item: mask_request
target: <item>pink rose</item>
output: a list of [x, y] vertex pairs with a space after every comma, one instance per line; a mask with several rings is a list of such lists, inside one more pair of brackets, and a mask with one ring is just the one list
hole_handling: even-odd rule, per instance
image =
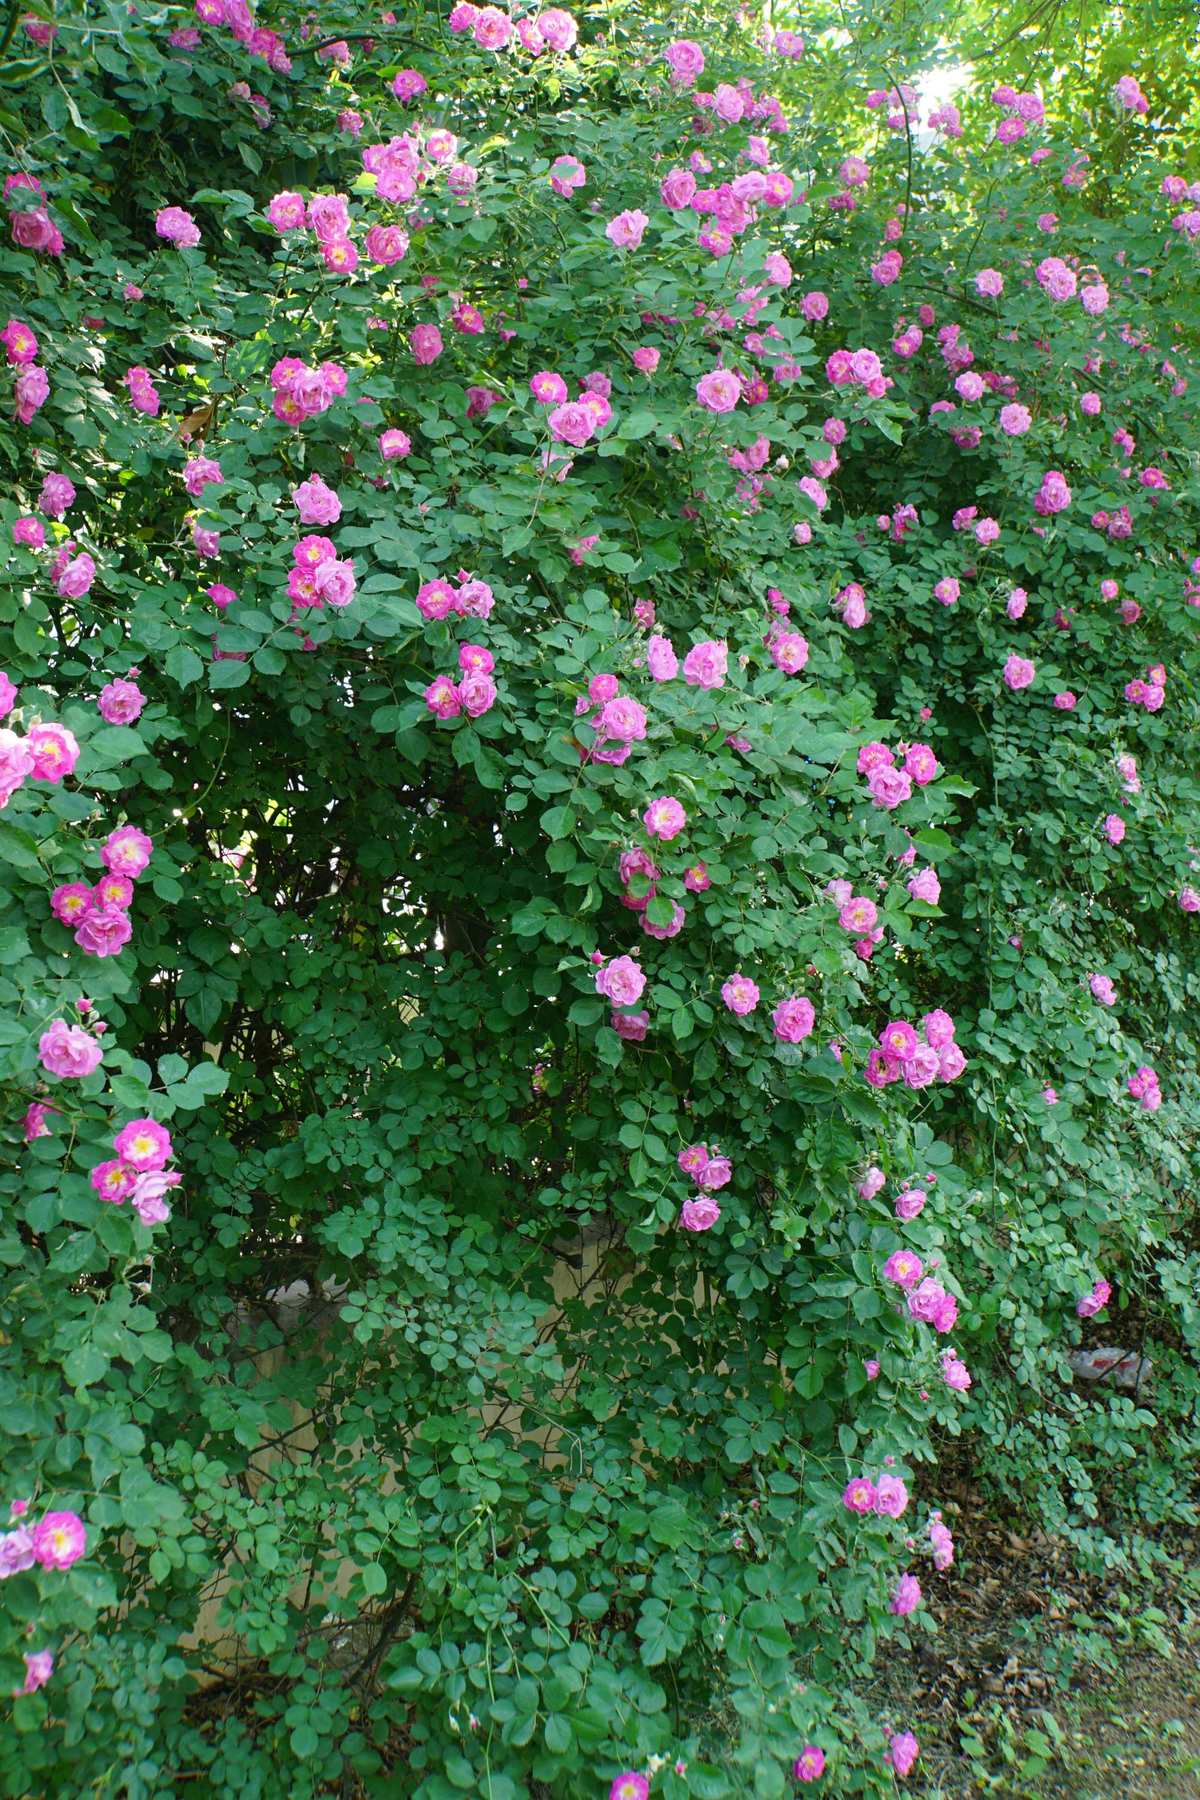
[[742, 975], [739, 971], [727, 979], [721, 989], [722, 998], [727, 1008], [737, 1016], [745, 1016], [757, 1007], [760, 996], [758, 985], [751, 979]]
[[1003, 673], [1004, 683], [1013, 691], [1019, 691], [1027, 687], [1034, 681], [1036, 674], [1035, 663], [1012, 652], [1005, 662]]
[[582, 447], [592, 435], [595, 428], [593, 412], [587, 407], [579, 402], [568, 402], [557, 407], [549, 414], [548, 423], [551, 435], [558, 441], [568, 443], [577, 448]]
[[703, 376], [696, 385], [696, 396], [702, 406], [715, 413], [722, 414], [732, 411], [736, 406], [741, 396], [741, 385], [736, 375], [726, 369], [718, 368]]
[[55, 1019], [39, 1040], [39, 1055], [43, 1068], [58, 1079], [81, 1079], [91, 1074], [102, 1061], [102, 1047], [94, 1037], [80, 1026], [68, 1025], [64, 1019]]
[[26, 744], [32, 759], [31, 778], [56, 785], [73, 772], [80, 753], [78, 743], [71, 731], [60, 724], [48, 723], [34, 726], [27, 735]]
[[425, 366], [431, 364], [443, 353], [443, 343], [441, 335], [437, 327], [431, 324], [421, 324], [412, 328], [408, 335], [410, 346], [414, 360], [418, 365]]
[[721, 1216], [721, 1210], [717, 1202], [707, 1195], [702, 1195], [696, 1198], [686, 1200], [682, 1203], [679, 1219], [680, 1226], [684, 1229], [696, 1232], [707, 1231], [715, 1225]]
[[75, 932], [75, 943], [87, 954], [102, 958], [118, 954], [132, 936], [132, 925], [126, 910], [118, 905], [94, 905], [78, 925]]
[[647, 808], [643, 816], [643, 824], [648, 836], [657, 837], [666, 842], [677, 836], [685, 827], [687, 814], [678, 800], [671, 797], [664, 796], [652, 802]]
[[639, 965], [631, 956], [623, 955], [602, 966], [596, 971], [595, 984], [597, 992], [609, 999], [617, 1006], [632, 1006], [640, 999], [646, 984], [646, 977]]
[[804, 997], [792, 996], [781, 1001], [775, 1008], [772, 1014], [774, 1034], [780, 1041], [796, 1045], [812, 1034], [815, 1021], [815, 1013], [812, 1003]]
[[615, 247], [634, 249], [639, 247], [646, 227], [649, 222], [648, 216], [640, 210], [627, 210], [614, 217], [605, 228], [605, 234]]
[[199, 244], [201, 234], [191, 214], [179, 207], [169, 207], [159, 210], [156, 216], [155, 227], [157, 235], [181, 248], [190, 248]]
[[342, 509], [340, 499], [336, 492], [327, 486], [319, 474], [315, 473], [292, 490], [292, 498], [300, 514], [301, 523], [305, 526], [334, 524], [340, 519]]
[[709, 689], [724, 687], [727, 668], [728, 650], [724, 641], [703, 640], [692, 646], [685, 657], [683, 667], [685, 682], [689, 685]]

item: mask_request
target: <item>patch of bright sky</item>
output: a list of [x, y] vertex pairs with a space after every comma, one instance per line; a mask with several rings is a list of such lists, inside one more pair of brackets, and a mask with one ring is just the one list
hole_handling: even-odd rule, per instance
[[913, 132], [913, 142], [920, 149], [925, 151], [935, 140], [937, 134], [924, 123], [930, 114], [954, 99], [970, 78], [971, 72], [969, 65], [948, 63], [925, 72], [918, 80], [920, 103], [918, 109], [921, 123]]

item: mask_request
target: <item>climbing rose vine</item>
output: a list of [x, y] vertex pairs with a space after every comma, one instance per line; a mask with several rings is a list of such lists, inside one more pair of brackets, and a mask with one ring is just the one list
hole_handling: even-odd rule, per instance
[[[206, 1793], [563, 1799], [889, 1792], [921, 1766], [911, 1718], [868, 1703], [855, 1684], [878, 1653], [904, 1658], [958, 1572], [941, 1463], [964, 1434], [982, 1481], [1096, 1553], [1099, 1485], [1129, 1531], [1189, 1514], [1200, 1271], [1187, 1173], [1200, 1117], [1200, 783], [1197, 779], [1197, 174], [1156, 150], [1157, 86], [1115, 74], [1087, 124], [1004, 80], [934, 107], [863, 40], [684, 7], [287, 9], [223, 0], [133, 10], [99, 3], [8, 21], [4, 154], [0, 857], [3, 863], [0, 1425], [9, 1513], [0, 1541], [0, 1785], [5, 1793]], [[1152, 1396], [1072, 1385], [1072, 1372], [1130, 1311], [1157, 1378]], [[1117, 1464], [1154, 1472], [1111, 1495]]]

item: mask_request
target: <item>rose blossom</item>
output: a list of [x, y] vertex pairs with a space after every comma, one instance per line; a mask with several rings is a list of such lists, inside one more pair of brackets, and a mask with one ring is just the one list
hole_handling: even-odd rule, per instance
[[635, 960], [627, 954], [614, 959], [596, 971], [595, 984], [597, 992], [609, 999], [617, 1006], [629, 1006], [637, 1003], [645, 989], [646, 976]]
[[792, 996], [780, 1002], [771, 1014], [775, 1037], [783, 1042], [794, 1044], [801, 1042], [813, 1033], [815, 1014], [812, 1003], [803, 996]]
[[684, 1229], [697, 1232], [710, 1230], [721, 1217], [721, 1210], [717, 1202], [705, 1194], [693, 1199], [686, 1200], [682, 1203], [679, 1219], [679, 1223]]
[[55, 1019], [39, 1039], [39, 1054], [42, 1065], [48, 1073], [60, 1079], [81, 1079], [92, 1073], [102, 1060], [102, 1048], [95, 1038], [81, 1027], [69, 1025], [62, 1019]]

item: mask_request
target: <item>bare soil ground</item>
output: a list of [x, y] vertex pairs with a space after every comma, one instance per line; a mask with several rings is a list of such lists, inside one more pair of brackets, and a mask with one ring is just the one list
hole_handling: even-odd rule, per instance
[[954, 1521], [957, 1561], [949, 1574], [923, 1582], [938, 1631], [920, 1644], [908, 1663], [893, 1662], [874, 1683], [881, 1712], [906, 1712], [921, 1743], [921, 1759], [905, 1787], [912, 1800], [961, 1800], [985, 1794], [1001, 1800], [1200, 1800], [1200, 1541], [1179, 1535], [1156, 1546], [1162, 1559], [1143, 1573], [1080, 1574], [1067, 1546], [1037, 1532], [1021, 1535], [971, 1508]]

